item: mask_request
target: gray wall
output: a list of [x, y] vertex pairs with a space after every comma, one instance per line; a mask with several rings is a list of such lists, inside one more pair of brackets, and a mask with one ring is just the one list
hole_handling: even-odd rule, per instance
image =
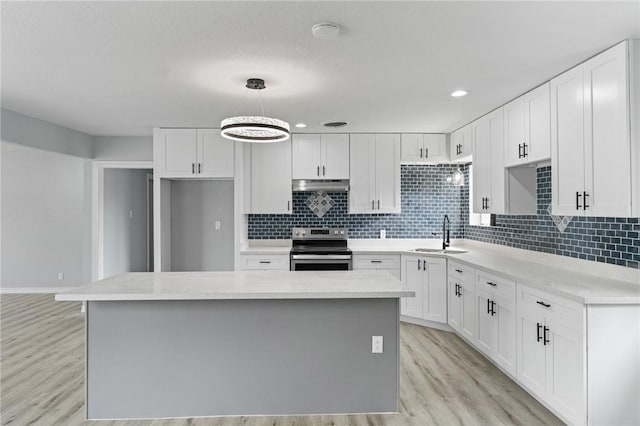
[[104, 277], [126, 272], [147, 272], [147, 174], [153, 170], [111, 169], [105, 169], [104, 176]]
[[[194, 180], [176, 180], [171, 183], [171, 270], [176, 271], [203, 271], [234, 270], [234, 185], [232, 181]], [[215, 229], [215, 221], [220, 221], [221, 225], [220, 231]]]
[[[2, 264], [0, 285], [4, 288], [62, 287], [79, 285], [90, 281], [91, 233], [91, 165], [89, 160], [9, 143], [1, 142], [1, 202], [0, 213], [2, 227], [1, 242]], [[64, 280], [58, 280], [58, 272], [64, 272]]]
[[93, 136], [81, 132], [2, 108], [0, 112], [0, 137], [2, 141], [15, 143], [45, 150], [86, 158], [93, 158]]
[[131, 137], [123, 136], [96, 136], [94, 139], [94, 153], [93, 158], [96, 160], [111, 160], [134, 161], [153, 161], [153, 140], [152, 136]]

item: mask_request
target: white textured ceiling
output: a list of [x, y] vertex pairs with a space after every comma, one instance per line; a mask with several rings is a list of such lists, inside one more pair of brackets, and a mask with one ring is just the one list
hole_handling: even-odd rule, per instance
[[[248, 97], [243, 105], [244, 81], [251, 76], [265, 78], [267, 86], [263, 96], [267, 114], [293, 122], [304, 121], [310, 126], [305, 131], [321, 131], [321, 120], [346, 120], [352, 123], [343, 132], [442, 132], [454, 129], [624, 38], [640, 38], [640, 2], [151, 2], [2, 2], [2, 107], [96, 135], [149, 135], [153, 126], [218, 126], [222, 118], [237, 113], [257, 113], [258, 98]], [[323, 20], [342, 25], [340, 38], [330, 41], [313, 39], [310, 26]], [[450, 91], [463, 88], [471, 93], [465, 98], [450, 98]]]

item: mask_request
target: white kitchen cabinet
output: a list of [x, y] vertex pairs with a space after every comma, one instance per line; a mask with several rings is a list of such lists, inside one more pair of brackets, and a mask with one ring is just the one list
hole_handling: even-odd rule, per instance
[[504, 106], [504, 124], [505, 166], [507, 167], [530, 163], [545, 161], [550, 159], [550, 94], [549, 84], [548, 82], [512, 101]]
[[480, 270], [476, 270], [475, 296], [476, 300], [477, 346], [490, 358], [512, 375], [516, 376], [516, 325], [515, 282]]
[[450, 276], [448, 280], [448, 324], [461, 335], [473, 343], [476, 335], [475, 310], [475, 292], [473, 284], [458, 280]]
[[402, 162], [412, 164], [437, 164], [447, 162], [449, 158], [446, 146], [446, 134], [441, 134], [406, 133], [401, 135], [401, 140]]
[[438, 257], [402, 255], [402, 276], [405, 289], [416, 292], [416, 298], [404, 298], [401, 311], [402, 315], [436, 322], [447, 323], [447, 292], [446, 259]]
[[350, 144], [350, 175], [349, 214], [362, 213], [401, 213], [400, 194], [400, 136], [396, 134], [352, 134]]
[[285, 254], [240, 254], [240, 270], [259, 270], [266, 271], [273, 270], [286, 271], [290, 269], [289, 260], [289, 255]]
[[221, 137], [219, 129], [154, 129], [154, 171], [157, 176], [168, 178], [234, 178], [234, 143]]
[[349, 134], [296, 134], [292, 136], [292, 154], [293, 164], [292, 175], [293, 179], [349, 179]]
[[551, 145], [552, 175], [552, 211], [554, 215], [573, 215], [627, 217], [640, 215], [640, 190], [633, 183], [640, 173], [640, 150], [635, 146], [640, 132], [638, 122], [638, 92], [640, 61], [640, 42], [625, 41], [551, 80]]
[[281, 142], [271, 143], [259, 143], [245, 144], [245, 181], [247, 186], [245, 190], [245, 212], [256, 214], [292, 214], [291, 140]]
[[584, 306], [524, 285], [518, 284], [517, 295], [517, 378], [526, 388], [546, 402], [570, 424], [586, 424], [586, 348], [584, 336], [585, 313]]
[[387, 271], [400, 281], [401, 277], [401, 262], [399, 254], [353, 254], [353, 270], [380, 270]]
[[504, 130], [503, 121], [503, 109], [499, 108], [472, 123], [473, 145], [473, 209], [475, 213], [496, 213], [501, 214], [506, 212], [505, 205], [505, 180], [503, 134]]
[[451, 133], [450, 138], [450, 158], [452, 162], [459, 163], [470, 162], [472, 159], [472, 133], [471, 124], [469, 124]]

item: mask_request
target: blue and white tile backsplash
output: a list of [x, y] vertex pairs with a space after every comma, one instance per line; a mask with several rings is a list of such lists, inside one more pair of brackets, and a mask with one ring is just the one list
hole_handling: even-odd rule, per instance
[[446, 177], [456, 169], [456, 165], [401, 165], [401, 214], [366, 214], [348, 215], [348, 193], [329, 193], [335, 204], [322, 218], [318, 218], [305, 204], [311, 193], [293, 193], [293, 215], [248, 215], [248, 239], [288, 239], [292, 227], [347, 227], [351, 238], [379, 238], [379, 230], [386, 229], [387, 238], [440, 238], [443, 214], [448, 214], [451, 220], [451, 238], [464, 238], [530, 250], [537, 251], [636, 268], [640, 268], [640, 224], [637, 218], [574, 217], [563, 232], [559, 231], [547, 211], [551, 198], [551, 167], [537, 168], [537, 215], [496, 215], [495, 227], [472, 226], [468, 224], [469, 211], [468, 166], [463, 166], [466, 186], [456, 187], [446, 182]]

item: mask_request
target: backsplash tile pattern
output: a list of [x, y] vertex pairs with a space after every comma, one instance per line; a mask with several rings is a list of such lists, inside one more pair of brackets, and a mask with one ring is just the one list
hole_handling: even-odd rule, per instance
[[346, 193], [329, 193], [335, 204], [323, 218], [317, 218], [304, 204], [311, 193], [293, 193], [293, 215], [248, 215], [248, 239], [290, 239], [290, 228], [295, 227], [325, 226], [330, 227], [348, 227], [351, 238], [379, 238], [379, 229], [386, 229], [387, 238], [440, 238], [443, 214], [448, 214], [451, 219], [451, 238], [464, 238], [508, 246], [635, 268], [640, 268], [640, 224], [637, 218], [573, 217], [563, 232], [558, 230], [547, 210], [551, 200], [551, 166], [541, 167], [537, 169], [537, 215], [497, 215], [495, 227], [468, 226], [469, 210], [468, 166], [461, 166], [465, 176], [465, 187], [454, 187], [444, 180], [456, 169], [456, 165], [402, 165], [401, 172], [402, 215], [370, 214], [347, 215], [348, 199]]
[[558, 230], [547, 210], [551, 200], [551, 166], [537, 168], [537, 215], [496, 215], [496, 226], [486, 227], [466, 225], [464, 232], [464, 238], [475, 240], [530, 250], [543, 252], [634, 268], [640, 268], [640, 226], [638, 218], [573, 217], [563, 232]]
[[462, 238], [465, 220], [468, 215], [468, 210], [461, 201], [464, 197], [465, 187], [456, 187], [446, 182], [446, 176], [451, 175], [457, 166], [453, 165], [401, 165], [401, 214], [348, 214], [348, 194], [339, 192], [328, 193], [335, 204], [322, 218], [318, 218], [305, 204], [307, 200], [313, 193], [309, 192], [297, 192], [293, 194], [293, 215], [248, 215], [248, 239], [283, 239], [290, 238], [291, 227], [347, 227], [351, 238], [379, 238], [380, 229], [385, 229], [387, 238], [440, 238], [443, 216], [448, 213], [451, 221], [451, 238]]

